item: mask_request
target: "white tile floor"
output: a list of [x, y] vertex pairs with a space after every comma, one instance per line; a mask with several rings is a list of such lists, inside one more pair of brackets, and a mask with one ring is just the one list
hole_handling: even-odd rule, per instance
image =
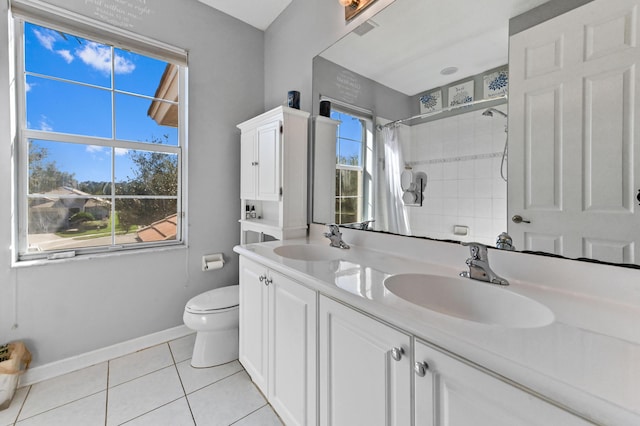
[[204, 369], [196, 369], [189, 366], [195, 335], [190, 335], [183, 338], [172, 341], [39, 383], [18, 389], [10, 407], [0, 412], [0, 426], [81, 426], [104, 425], [152, 426], [213, 425], [262, 426], [283, 425], [237, 360], [221, 366]]

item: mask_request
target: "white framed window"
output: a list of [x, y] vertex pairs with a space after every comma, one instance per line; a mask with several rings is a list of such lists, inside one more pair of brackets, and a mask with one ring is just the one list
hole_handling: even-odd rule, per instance
[[370, 181], [370, 175], [367, 165], [370, 155], [366, 154], [371, 150], [371, 135], [372, 121], [371, 117], [345, 107], [345, 106], [332, 106], [330, 118], [340, 122], [337, 128], [336, 141], [335, 223], [342, 224], [361, 222], [367, 217], [366, 190]]
[[184, 201], [183, 178], [185, 172], [186, 52], [180, 54], [174, 47], [165, 54], [158, 43], [145, 47], [145, 40], [131, 38], [131, 45], [122, 45], [128, 38], [120, 31], [114, 35], [95, 31], [88, 35], [71, 24], [61, 25], [58, 19], [51, 23], [18, 14], [14, 18], [16, 133], [14, 144], [15, 190], [15, 216], [14, 260], [52, 259], [97, 253], [183, 244]]

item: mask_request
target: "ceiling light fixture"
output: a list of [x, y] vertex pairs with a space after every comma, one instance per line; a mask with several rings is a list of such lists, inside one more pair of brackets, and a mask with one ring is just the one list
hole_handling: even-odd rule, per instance
[[377, 0], [338, 0], [341, 5], [345, 7], [345, 20], [348, 21], [352, 19], [360, 13], [370, 5]]

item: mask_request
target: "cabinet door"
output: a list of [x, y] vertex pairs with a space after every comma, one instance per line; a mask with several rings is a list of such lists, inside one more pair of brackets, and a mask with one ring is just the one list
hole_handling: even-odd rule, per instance
[[415, 426], [432, 425], [445, 426], [547, 426], [551, 425], [574, 426], [584, 426], [593, 424], [557, 407], [525, 391], [449, 356], [417, 340], [415, 346], [415, 362], [427, 362], [428, 368], [424, 377], [415, 376]]
[[[280, 149], [281, 121], [278, 120], [262, 126], [257, 129], [257, 160], [258, 164], [257, 171], [257, 186], [258, 190], [257, 197], [258, 200], [279, 201], [280, 197]], [[300, 161], [306, 161], [306, 159], [300, 159]]]
[[246, 199], [255, 199], [257, 190], [256, 187], [257, 178], [256, 141], [256, 133], [255, 129], [243, 131], [241, 135], [241, 147], [240, 184], [241, 198]]
[[239, 360], [260, 390], [267, 395], [267, 386], [268, 326], [268, 287], [260, 280], [260, 276], [266, 276], [266, 268], [243, 257], [240, 257], [239, 296]]
[[[319, 310], [320, 344], [320, 425], [348, 425], [393, 425], [404, 426], [411, 424], [411, 394], [410, 337], [402, 332], [362, 314], [346, 306], [321, 296]], [[402, 349], [406, 352], [397, 361], [392, 357], [394, 349]]]
[[315, 292], [278, 273], [270, 271], [271, 279], [269, 287], [269, 364], [268, 397], [269, 401], [287, 425], [317, 425], [316, 394], [317, 379], [316, 353], [316, 296]]

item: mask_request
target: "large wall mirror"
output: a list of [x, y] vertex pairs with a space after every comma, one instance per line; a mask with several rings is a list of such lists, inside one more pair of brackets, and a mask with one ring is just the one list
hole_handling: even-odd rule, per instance
[[[529, 186], [512, 176], [528, 174], [532, 163], [523, 164], [522, 149], [510, 153], [509, 137], [514, 123], [521, 125], [523, 119], [510, 117], [514, 112], [522, 116], [523, 110], [507, 103], [514, 100], [507, 84], [511, 78], [509, 64], [509, 25], [523, 28], [590, 1], [505, 0], [438, 2], [419, 0], [397, 0], [313, 59], [314, 116], [320, 113], [320, 100], [330, 101], [330, 117], [315, 117], [313, 213], [314, 223], [340, 222], [346, 226], [356, 226], [365, 221], [369, 230], [455, 241], [478, 241], [494, 247], [501, 232], [513, 234], [515, 249], [565, 255], [570, 258], [588, 258], [616, 264], [640, 264], [634, 253], [634, 241], [612, 242], [579, 234], [578, 251], [568, 251], [570, 237], [545, 234], [545, 230], [565, 227], [575, 220], [560, 210], [535, 216], [535, 209], [520, 209], [521, 194], [540, 186], [553, 187], [550, 177], [558, 172], [552, 165]], [[632, 234], [640, 228], [634, 185], [630, 180], [622, 197]], [[612, 216], [604, 216], [601, 221], [586, 221], [570, 232], [599, 228], [605, 235], [617, 220]], [[611, 164], [599, 172], [603, 180], [625, 178]], [[530, 155], [537, 161], [546, 161], [551, 146], [541, 146], [547, 151]], [[602, 241], [592, 251], [583, 248], [589, 241]], [[545, 114], [539, 113], [537, 126], [552, 128], [543, 124]], [[563, 176], [556, 181], [569, 182], [573, 177]], [[575, 173], [584, 172], [585, 167], [575, 167]]]

